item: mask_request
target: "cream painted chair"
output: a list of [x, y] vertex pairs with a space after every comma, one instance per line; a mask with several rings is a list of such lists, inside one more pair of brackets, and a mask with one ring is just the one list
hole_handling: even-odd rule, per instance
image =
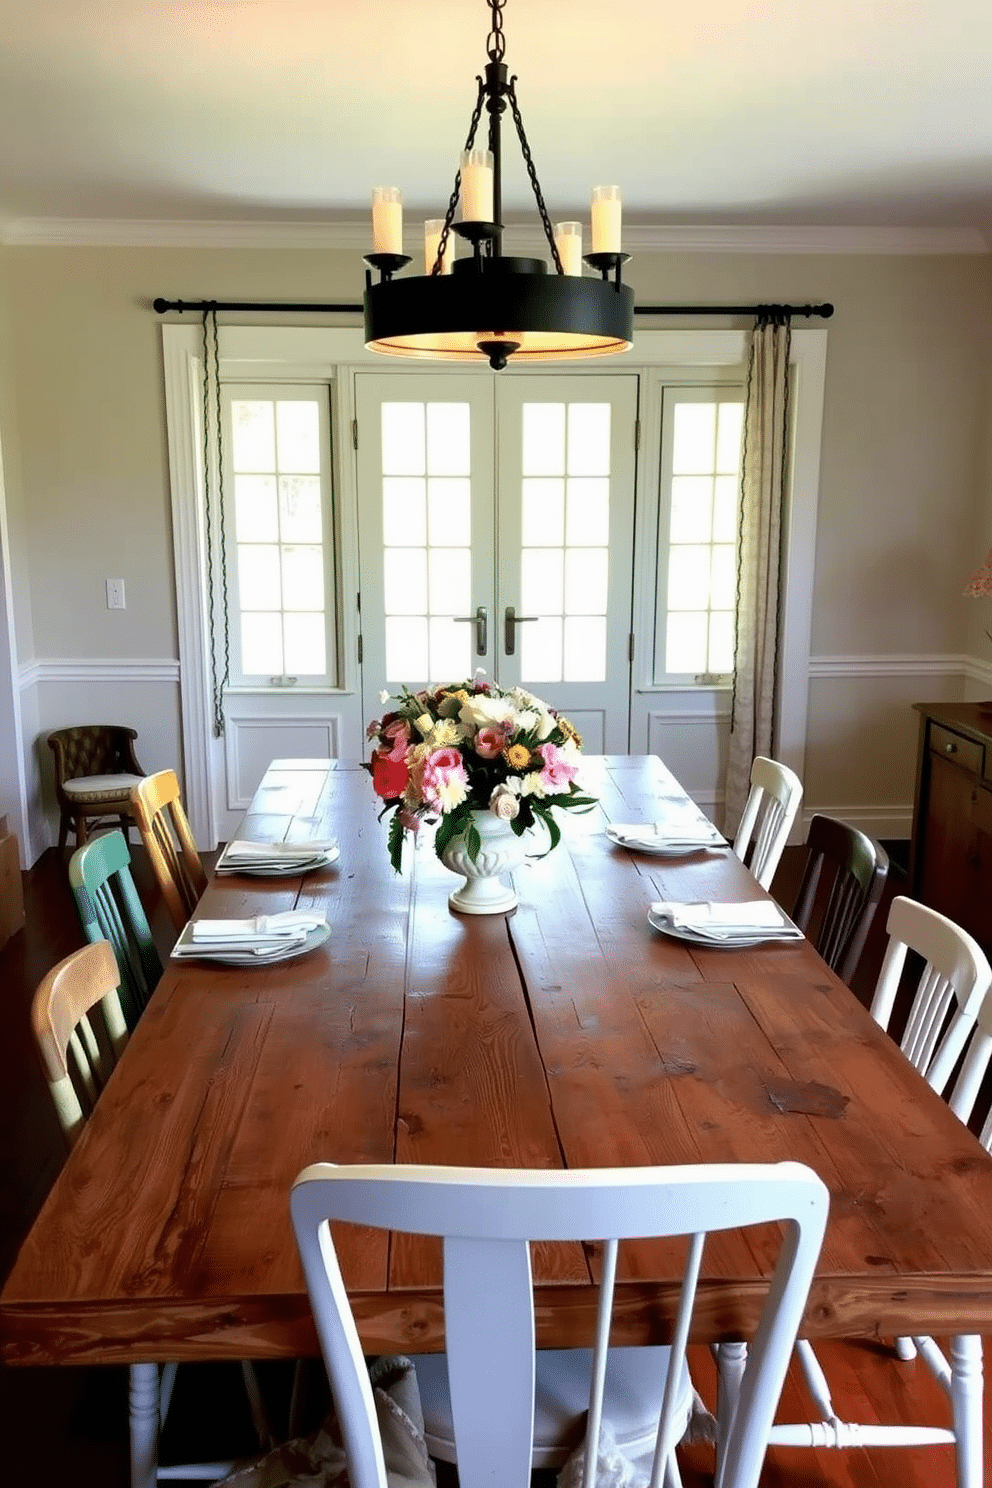
[[753, 762], [750, 778], [750, 792], [733, 845], [733, 851], [747, 865], [762, 888], [769, 889], [802, 798], [803, 788], [798, 777], [789, 767], [759, 755]]
[[533, 1457], [535, 1334], [530, 1242], [603, 1241], [596, 1340], [582, 1406], [587, 1411], [585, 1488], [592, 1488], [601, 1428], [619, 1240], [642, 1237], [691, 1236], [672, 1343], [654, 1380], [653, 1483], [678, 1482], [675, 1448], [684, 1428], [681, 1396], [688, 1333], [706, 1233], [773, 1221], [784, 1222], [781, 1251], [716, 1476], [716, 1488], [753, 1488], [758, 1482], [770, 1427], [818, 1256], [827, 1218], [828, 1193], [820, 1178], [799, 1163], [554, 1171], [314, 1164], [299, 1175], [291, 1193], [292, 1218], [310, 1300], [345, 1444], [351, 1488], [387, 1488], [381, 1439], [362, 1348], [337, 1262], [329, 1219], [443, 1239], [445, 1336], [460, 1488], [529, 1488]]
[[134, 816], [170, 916], [177, 931], [182, 930], [207, 886], [207, 878], [181, 801], [178, 780], [172, 769], [146, 776], [131, 793]]
[[[57, 964], [40, 982], [31, 1005], [34, 1034], [59, 1120], [70, 1149], [75, 1145], [129, 1038], [119, 998], [120, 972], [111, 942], [101, 939], [86, 945]], [[236, 1465], [232, 1461], [158, 1466], [158, 1437], [168, 1411], [177, 1365], [132, 1364], [129, 1385], [129, 1414], [132, 1486], [144, 1488], [157, 1480], [180, 1479], [216, 1480], [228, 1475]], [[273, 1441], [253, 1364], [243, 1360], [241, 1369], [256, 1431], [262, 1449], [272, 1446]]]

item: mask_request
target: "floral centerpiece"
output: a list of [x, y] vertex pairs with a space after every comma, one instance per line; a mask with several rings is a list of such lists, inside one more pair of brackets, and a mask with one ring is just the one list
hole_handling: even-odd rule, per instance
[[[552, 850], [562, 836], [552, 814], [552, 808], [592, 808], [595, 798], [582, 794], [577, 782], [582, 739], [568, 719], [521, 687], [505, 691], [477, 676], [474, 680], [437, 686], [412, 693], [404, 688], [396, 699], [396, 707], [368, 725], [367, 738], [377, 740], [369, 765], [375, 792], [385, 802], [382, 814], [393, 811], [389, 832], [389, 853], [394, 869], [399, 872], [405, 832], [416, 833], [423, 821], [438, 820], [434, 846], [439, 859], [455, 838], [464, 833], [466, 852], [474, 862], [481, 843], [472, 812], [489, 811], [519, 836], [540, 821], [547, 829]], [[379, 700], [387, 703], [391, 694], [383, 692]]]

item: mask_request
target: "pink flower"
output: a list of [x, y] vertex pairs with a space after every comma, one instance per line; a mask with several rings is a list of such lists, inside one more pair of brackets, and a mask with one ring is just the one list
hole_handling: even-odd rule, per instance
[[388, 757], [392, 760], [399, 762], [405, 758], [406, 751], [411, 739], [411, 733], [407, 721], [403, 719], [395, 719], [382, 727], [381, 734], [383, 745], [390, 742], [392, 746], [388, 752]]
[[577, 774], [577, 767], [570, 763], [559, 747], [549, 742], [538, 746], [537, 752], [544, 759], [544, 768], [541, 774], [541, 783], [546, 791], [554, 793], [565, 789]]
[[420, 819], [414, 813], [402, 807], [397, 814], [400, 822], [404, 828], [414, 833], [418, 832], [421, 824]]
[[463, 803], [468, 793], [468, 777], [460, 751], [452, 747], [445, 747], [432, 752], [426, 760], [423, 777], [422, 791], [425, 802], [444, 813]]
[[478, 730], [474, 742], [475, 751], [482, 758], [488, 760], [497, 758], [502, 752], [506, 739], [506, 734], [504, 730], [498, 727], [483, 727]]

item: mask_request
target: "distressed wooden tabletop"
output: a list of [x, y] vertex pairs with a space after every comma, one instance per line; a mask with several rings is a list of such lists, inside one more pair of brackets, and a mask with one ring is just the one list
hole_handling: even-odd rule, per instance
[[[591, 814], [561, 813], [563, 845], [516, 874], [520, 905], [511, 915], [460, 917], [446, 903], [456, 879], [435, 860], [429, 829], [394, 876], [368, 774], [333, 761], [275, 761], [259, 789], [241, 834], [261, 839], [338, 837], [342, 853], [334, 866], [292, 881], [229, 876], [212, 882], [198, 913], [234, 917], [297, 906], [320, 909], [333, 927], [327, 944], [294, 963], [246, 968], [171, 962], [90, 1122], [30, 1232], [0, 1299], [0, 1356], [15, 1363], [286, 1357], [318, 1353], [289, 1220], [288, 1189], [302, 1166], [316, 1160], [566, 1167], [796, 1159], [812, 1165], [832, 1190], [831, 1218], [803, 1329], [807, 1337], [992, 1331], [992, 1161], [805, 941], [743, 949], [698, 948], [660, 935], [646, 921], [652, 900], [745, 900], [764, 896], [730, 851], [706, 851], [674, 862], [613, 846], [602, 831], [606, 821], [655, 820], [661, 800], [685, 797], [656, 757], [587, 759], [584, 781], [601, 804]], [[426, 1241], [342, 1229], [337, 1242], [368, 1352], [442, 1348], [438, 1249]], [[748, 1336], [759, 1309], [777, 1240], [758, 1229], [710, 1239], [692, 1330], [699, 1341]], [[543, 1346], [588, 1343], [593, 1328], [595, 1248], [538, 1247], [538, 1342]], [[624, 1249], [614, 1337], [622, 1343], [665, 1339], [682, 1258], [668, 1244], [642, 1243]]]

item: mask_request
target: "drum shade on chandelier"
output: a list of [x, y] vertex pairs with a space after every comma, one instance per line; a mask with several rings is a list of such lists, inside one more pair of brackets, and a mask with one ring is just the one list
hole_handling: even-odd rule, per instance
[[[386, 354], [427, 359], [476, 362], [484, 358], [498, 371], [512, 358], [515, 364], [610, 355], [629, 350], [633, 337], [633, 291], [621, 282], [621, 269], [630, 256], [621, 251], [621, 200], [617, 186], [594, 187], [591, 206], [592, 252], [582, 256], [582, 223], [564, 221], [552, 227], [525, 134], [515, 90], [516, 79], [505, 66], [502, 13], [506, 0], [488, 0], [491, 16], [488, 55], [460, 165], [445, 216], [425, 222], [425, 274], [396, 277], [412, 259], [403, 253], [401, 193], [394, 187], [378, 187], [373, 192], [373, 251], [368, 255], [364, 307], [366, 347]], [[501, 249], [501, 119], [509, 107], [550, 251], [551, 271], [543, 259], [503, 256]], [[484, 109], [488, 115], [488, 149], [476, 146], [476, 133]], [[470, 255], [455, 256], [455, 238], [470, 246]], [[583, 262], [597, 277], [582, 275]]]

